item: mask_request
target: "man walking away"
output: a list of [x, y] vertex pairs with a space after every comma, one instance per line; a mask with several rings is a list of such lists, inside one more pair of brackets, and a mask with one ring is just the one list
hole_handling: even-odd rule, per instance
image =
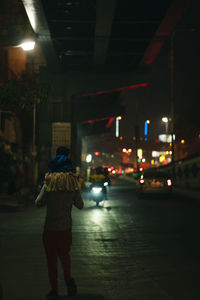
[[70, 248], [72, 241], [72, 222], [71, 211], [74, 204], [79, 210], [83, 208], [84, 204], [80, 193], [77, 175], [72, 172], [72, 167], [71, 162], [68, 158], [69, 150], [64, 147], [59, 147], [56, 152], [56, 157], [52, 159], [49, 165], [50, 172], [45, 175], [45, 182], [35, 202], [36, 206], [40, 206], [46, 201], [46, 215], [43, 234], [43, 242], [47, 260], [48, 272], [51, 291], [46, 295], [48, 299], [58, 296], [58, 285], [57, 262], [58, 258], [60, 259], [62, 266], [67, 287], [69, 297], [75, 296], [77, 292], [77, 289], [75, 281], [71, 274]]

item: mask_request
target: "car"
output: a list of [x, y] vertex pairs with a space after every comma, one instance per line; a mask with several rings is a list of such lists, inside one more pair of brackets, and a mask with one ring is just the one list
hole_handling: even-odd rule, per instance
[[145, 194], [168, 194], [172, 192], [173, 184], [171, 176], [164, 172], [155, 170], [153, 171], [148, 170], [148, 171], [141, 172], [143, 173], [138, 177], [136, 184], [136, 189], [137, 191], [140, 195]]

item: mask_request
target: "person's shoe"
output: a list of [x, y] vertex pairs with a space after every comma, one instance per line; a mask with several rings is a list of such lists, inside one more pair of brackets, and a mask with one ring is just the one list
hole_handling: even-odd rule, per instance
[[47, 299], [53, 299], [57, 297], [58, 297], [58, 295], [57, 291], [55, 291], [51, 290], [46, 296]]
[[77, 287], [74, 279], [72, 278], [68, 279], [66, 281], [68, 292], [68, 296], [70, 297], [74, 297], [77, 293]]

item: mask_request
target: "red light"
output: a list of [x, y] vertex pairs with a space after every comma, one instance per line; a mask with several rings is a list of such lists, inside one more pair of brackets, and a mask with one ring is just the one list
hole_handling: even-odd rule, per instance
[[106, 126], [106, 128], [109, 128], [114, 121], [116, 119], [113, 117], [111, 117], [108, 122]]
[[81, 97], [94, 96], [99, 95], [112, 93], [117, 91], [121, 91], [129, 89], [135, 89], [139, 88], [146, 87], [149, 85], [149, 82], [144, 82], [146, 83], [143, 83], [132, 85], [122, 87], [108, 90], [100, 91], [93, 93], [82, 94]]
[[140, 179], [140, 184], [144, 184], [144, 179]]
[[94, 152], [95, 156], [99, 156], [100, 154], [100, 152]]
[[128, 86], [127, 88], [134, 89], [141, 87], [147, 87], [149, 84], [149, 82], [147, 82], [145, 83], [133, 85]]
[[151, 65], [157, 56], [160, 51], [160, 50], [164, 43], [164, 39], [160, 41], [155, 38], [151, 44], [146, 52], [142, 62], [144, 64]]

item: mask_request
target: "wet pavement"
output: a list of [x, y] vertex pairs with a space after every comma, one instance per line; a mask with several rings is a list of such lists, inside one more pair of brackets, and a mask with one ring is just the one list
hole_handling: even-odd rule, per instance
[[[200, 252], [199, 219], [200, 203], [195, 200], [175, 196], [165, 197], [154, 197], [141, 199], [136, 196], [134, 183], [117, 180], [109, 190], [108, 195], [109, 200], [102, 202], [100, 206], [96, 207], [94, 202], [89, 201], [87, 193], [84, 193], [85, 206], [82, 211], [73, 208], [73, 245], [71, 250], [72, 264], [72, 272], [78, 286], [78, 294], [74, 299], [97, 300], [163, 300], [167, 299], [192, 300], [200, 299], [199, 282]], [[41, 240], [45, 211], [44, 207], [39, 209], [30, 205], [21, 208], [16, 211], [0, 211], [0, 252], [1, 256], [0, 267], [0, 281], [3, 291], [3, 300], [35, 300], [45, 299], [45, 295], [49, 290], [45, 257]], [[60, 299], [68, 299], [61, 268], [59, 264], [59, 290], [61, 295]]]

